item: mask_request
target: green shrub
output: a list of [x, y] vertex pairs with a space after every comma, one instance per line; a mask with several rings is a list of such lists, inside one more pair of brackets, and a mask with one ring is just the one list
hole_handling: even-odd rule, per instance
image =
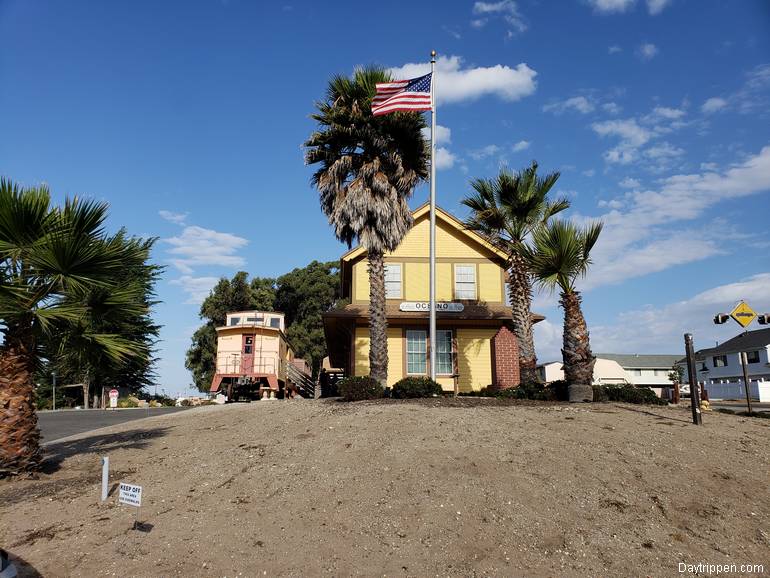
[[593, 402], [605, 402], [609, 401], [609, 397], [606, 390], [606, 386], [597, 385], [593, 385]]
[[180, 403], [180, 406], [184, 407], [188, 407], [192, 405], [192, 401], [186, 398], [184, 399], [182, 399]]
[[120, 398], [117, 403], [117, 408], [135, 408], [139, 406], [137, 398], [132, 397], [125, 398]]
[[439, 396], [442, 394], [442, 388], [438, 383], [427, 377], [406, 377], [397, 382], [392, 389], [392, 398], [421, 398]]
[[649, 387], [638, 387], [628, 384], [623, 385], [608, 385], [594, 386], [595, 401], [597, 401], [597, 389], [602, 390], [598, 393], [602, 397], [602, 401], [615, 401], [635, 404], [658, 405], [668, 405], [668, 401], [658, 397]]
[[568, 382], [564, 380], [558, 380], [550, 383], [545, 387], [551, 392], [552, 398], [558, 401], [568, 401], [569, 399]]
[[384, 397], [384, 390], [380, 384], [375, 380], [368, 376], [359, 376], [355, 377], [348, 377], [338, 382], [338, 390], [341, 397], [346, 401], [356, 401], [372, 399], [378, 399]]

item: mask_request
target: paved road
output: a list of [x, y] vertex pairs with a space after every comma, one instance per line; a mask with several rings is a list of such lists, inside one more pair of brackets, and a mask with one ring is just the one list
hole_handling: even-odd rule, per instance
[[147, 417], [173, 413], [190, 409], [186, 407], [169, 407], [165, 408], [137, 409], [102, 410], [69, 410], [38, 412], [38, 424], [42, 434], [43, 442], [50, 442], [62, 438], [96, 429]]

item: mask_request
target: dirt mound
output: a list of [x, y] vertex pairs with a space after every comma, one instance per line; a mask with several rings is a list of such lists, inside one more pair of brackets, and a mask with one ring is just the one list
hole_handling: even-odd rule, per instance
[[[770, 422], [725, 415], [706, 414], [703, 428], [691, 426], [687, 409], [603, 404], [599, 405], [527, 404], [481, 399], [340, 403], [332, 401], [267, 402], [190, 410], [171, 419], [151, 418], [98, 431], [98, 436], [113, 443], [93, 444], [96, 433], [46, 448], [63, 459], [56, 470], [35, 480], [0, 481], [0, 544], [47, 576], [139, 576], [328, 575], [678, 576], [678, 564], [756, 563], [770, 571], [770, 492], [768, 488]], [[118, 505], [114, 494], [106, 505], [99, 505], [99, 456], [107, 452], [120, 480], [145, 487], [140, 516], [145, 532], [132, 530], [135, 510]]]

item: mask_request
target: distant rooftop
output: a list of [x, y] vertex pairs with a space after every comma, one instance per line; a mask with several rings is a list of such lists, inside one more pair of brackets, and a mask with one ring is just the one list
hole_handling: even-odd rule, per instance
[[623, 354], [601, 353], [596, 353], [594, 357], [615, 361], [624, 368], [647, 368], [670, 369], [675, 363], [681, 359], [682, 355], [658, 354]]
[[701, 359], [708, 356], [725, 354], [760, 349], [770, 345], [770, 328], [761, 329], [742, 333], [713, 348], [703, 349], [696, 351], [696, 356]]

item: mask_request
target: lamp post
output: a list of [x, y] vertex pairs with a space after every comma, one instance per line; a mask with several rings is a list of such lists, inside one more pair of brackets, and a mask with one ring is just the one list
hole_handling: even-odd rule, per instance
[[54, 372], [56, 371], [52, 372], [52, 393], [53, 411], [57, 410], [56, 409], [56, 372]]

